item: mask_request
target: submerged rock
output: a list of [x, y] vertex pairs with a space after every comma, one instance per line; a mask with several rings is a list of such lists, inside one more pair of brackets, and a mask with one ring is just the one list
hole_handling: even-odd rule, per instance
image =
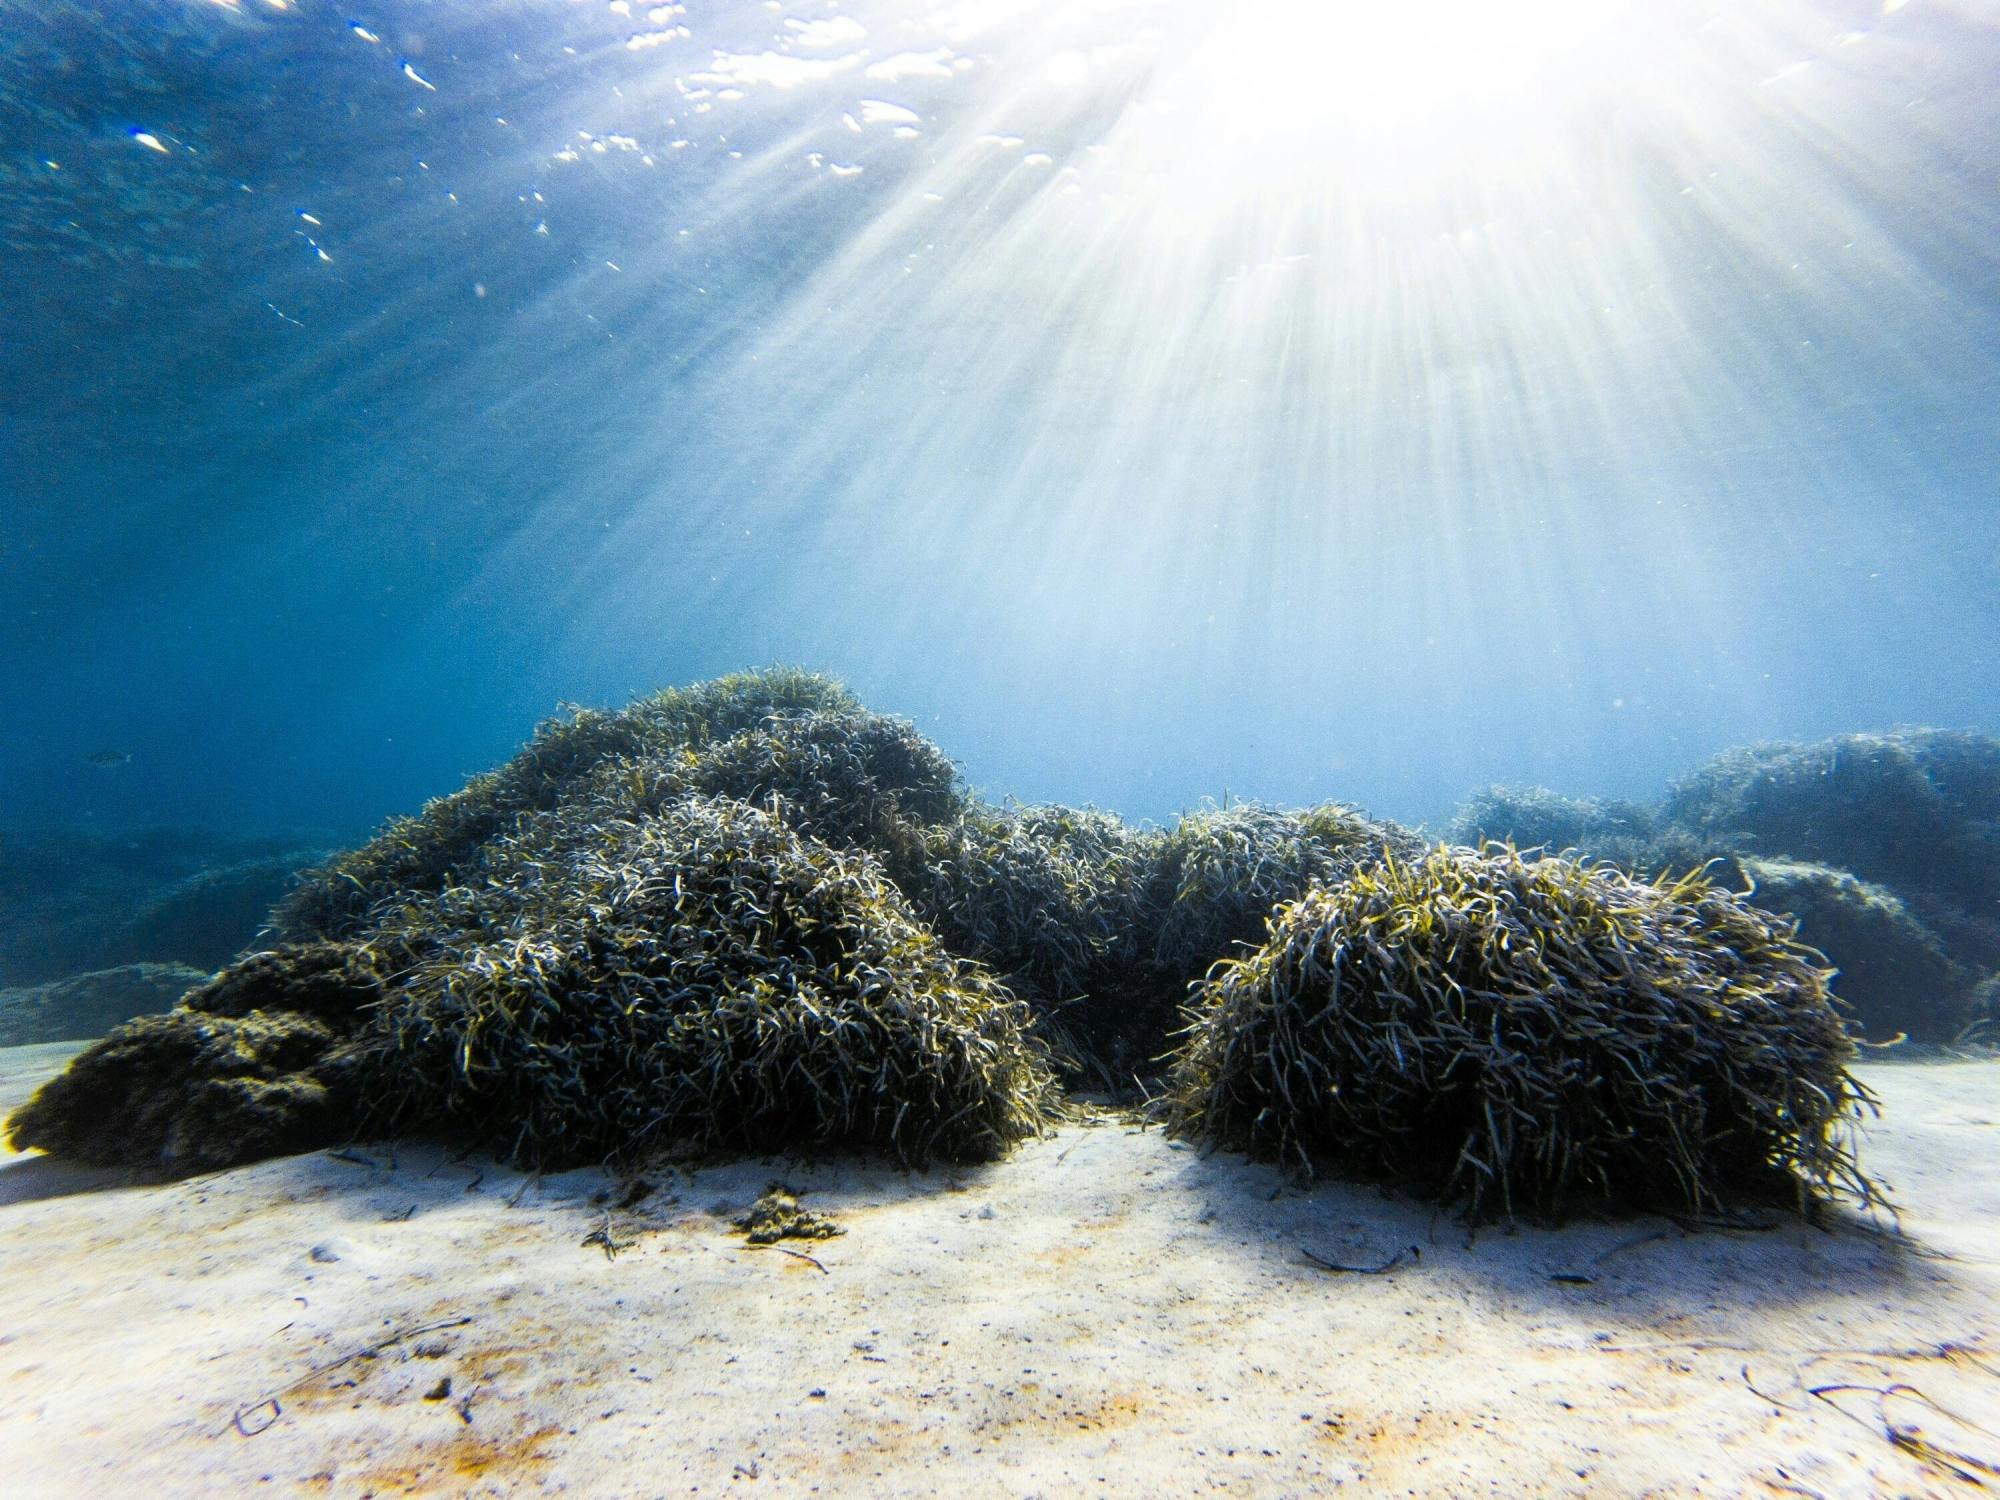
[[168, 1011], [191, 989], [207, 981], [209, 972], [185, 965], [140, 963], [79, 974], [37, 985], [0, 989], [0, 1047], [97, 1038], [136, 1016]]
[[295, 872], [324, 858], [323, 852], [295, 836], [237, 837], [173, 828], [153, 828], [112, 836], [72, 830], [0, 830], [0, 985], [33, 985], [79, 973], [142, 962], [183, 963], [210, 972], [255, 943], [273, 905], [296, 880]]
[[89, 1164], [132, 1166], [149, 1175], [184, 1175], [340, 1140], [353, 1116], [354, 1096], [348, 1071], [332, 1059], [339, 1039], [334, 1029], [303, 1015], [260, 1012], [231, 1018], [183, 1008], [128, 1022], [78, 1056], [64, 1073], [46, 1083], [8, 1122], [9, 1139], [16, 1150], [37, 1148]]
[[1544, 789], [1489, 788], [1469, 801], [1451, 826], [1455, 842], [1502, 838], [1555, 851], [1572, 849], [1646, 879], [1704, 867], [1720, 883], [1756, 882], [1762, 903], [1796, 911], [1805, 941], [1822, 950], [1843, 975], [1834, 987], [1876, 1040], [1903, 1032], [1920, 1041], [1945, 1042], [1970, 1018], [1969, 976], [2000, 969], [2000, 738], [1960, 731], [1902, 730], [1889, 733], [1843, 735], [1812, 743], [1771, 743], [1727, 751], [1671, 785], [1659, 806], [1557, 795]]
[[212, 972], [253, 946], [276, 904], [299, 882], [299, 872], [322, 862], [330, 852], [324, 849], [298, 849], [200, 870], [153, 896], [109, 938], [111, 950], [119, 956], [137, 960], [172, 959]]
[[1725, 753], [1669, 789], [1663, 813], [1701, 836], [1748, 855], [1824, 864], [1890, 890], [1939, 936], [1952, 960], [1980, 972], [2000, 967], [2000, 739], [1965, 731], [1905, 730], [1891, 733], [1842, 735], [1814, 743], [1761, 745]]
[[1474, 848], [1488, 842], [1508, 842], [1523, 850], [1538, 849], [1550, 854], [1577, 852], [1625, 866], [1631, 856], [1646, 848], [1655, 836], [1657, 821], [1653, 808], [1623, 799], [1566, 796], [1546, 788], [1491, 785], [1477, 792], [1460, 807], [1446, 831], [1447, 842]]
[[331, 1143], [353, 1134], [364, 1102], [353, 1040], [381, 986], [371, 953], [327, 944], [259, 953], [206, 981], [172, 1011], [126, 1022], [83, 1052], [7, 1121], [8, 1136], [17, 1151], [34, 1147], [97, 1165], [126, 1165], [149, 1175], [183, 1175]]
[[2000, 971], [1985, 977], [1972, 990], [1968, 1005], [1969, 1020], [1965, 1029], [1955, 1041], [1974, 1046], [1993, 1047], [2000, 1046]]
[[1868, 1040], [1884, 1043], [1902, 1035], [1923, 1043], [1947, 1043], [1959, 1034], [1970, 1019], [1970, 976], [1947, 956], [1936, 935], [1891, 891], [1838, 869], [1810, 863], [1748, 858], [1741, 863], [1758, 905], [1796, 919], [1799, 940], [1827, 955], [1838, 971], [1832, 987]]

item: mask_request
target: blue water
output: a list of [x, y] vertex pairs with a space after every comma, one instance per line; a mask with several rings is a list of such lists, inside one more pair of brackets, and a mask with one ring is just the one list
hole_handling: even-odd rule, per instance
[[647, 7], [537, 0], [501, 4], [4, 0], [0, 24], [0, 822], [109, 828], [158, 823], [359, 833], [505, 757], [560, 700], [613, 705], [654, 687], [775, 660], [821, 668], [938, 739], [982, 790], [1163, 818], [1208, 796], [1347, 800], [1402, 819], [1437, 818], [1493, 780], [1644, 798], [1726, 745], [1914, 723], [2000, 731], [2000, 26], [1985, 3], [1526, 6], [1514, 17], [1446, 5], [1394, 24], [1367, 7], [1087, 4]]

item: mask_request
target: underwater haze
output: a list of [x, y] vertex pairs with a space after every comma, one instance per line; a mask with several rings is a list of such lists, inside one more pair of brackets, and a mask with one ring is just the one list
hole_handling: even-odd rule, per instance
[[1521, 0], [1517, 4], [1036, 0], [648, 5], [640, 1], [0, 0], [0, 677], [0, 823], [76, 827], [310, 828], [346, 840], [501, 761], [562, 701], [601, 705], [762, 662], [824, 670], [941, 743], [985, 794], [1091, 804], [1154, 820], [1224, 795], [1437, 820], [1487, 782], [1644, 798], [1728, 746], [1914, 724], [2000, 732], [2000, 16], [1988, 0]]

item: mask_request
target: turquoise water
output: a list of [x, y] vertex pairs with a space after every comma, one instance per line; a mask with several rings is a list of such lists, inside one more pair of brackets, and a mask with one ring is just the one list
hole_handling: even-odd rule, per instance
[[309, 828], [343, 841], [504, 758], [559, 700], [605, 704], [755, 662], [792, 661], [830, 672], [939, 741], [987, 794], [1090, 803], [1160, 820], [1207, 797], [1353, 801], [1387, 817], [1436, 820], [1489, 781], [1644, 799], [1728, 745], [1910, 724], [2000, 730], [2000, 274], [2000, 25], [1976, 3], [1407, 6], [1096, 4], [605, 5], [601, 3], [0, 3], [0, 677], [0, 822], [79, 827]]

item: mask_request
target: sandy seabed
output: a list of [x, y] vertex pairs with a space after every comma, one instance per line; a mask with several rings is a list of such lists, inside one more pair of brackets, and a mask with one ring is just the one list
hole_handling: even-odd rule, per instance
[[[1845, 1219], [1829, 1230], [1767, 1217], [1751, 1228], [1706, 1231], [1647, 1217], [1478, 1234], [1417, 1204], [1349, 1183], [1293, 1184], [1273, 1167], [1191, 1149], [1115, 1115], [1078, 1122], [990, 1167], [913, 1174], [854, 1158], [759, 1160], [654, 1173], [652, 1194], [621, 1209], [621, 1185], [597, 1170], [536, 1178], [432, 1146], [362, 1146], [148, 1187], [34, 1156], [0, 1156], [0, 1490], [8, 1496], [856, 1494], [860, 1495], [1971, 1495], [2000, 1487], [2000, 1062], [1881, 1062], [1862, 1070], [1884, 1102], [1863, 1154], [1902, 1205], [1901, 1240]], [[732, 1222], [779, 1177], [848, 1232], [784, 1249], [748, 1247]], [[75, 1048], [0, 1050], [0, 1109], [10, 1109]]]

